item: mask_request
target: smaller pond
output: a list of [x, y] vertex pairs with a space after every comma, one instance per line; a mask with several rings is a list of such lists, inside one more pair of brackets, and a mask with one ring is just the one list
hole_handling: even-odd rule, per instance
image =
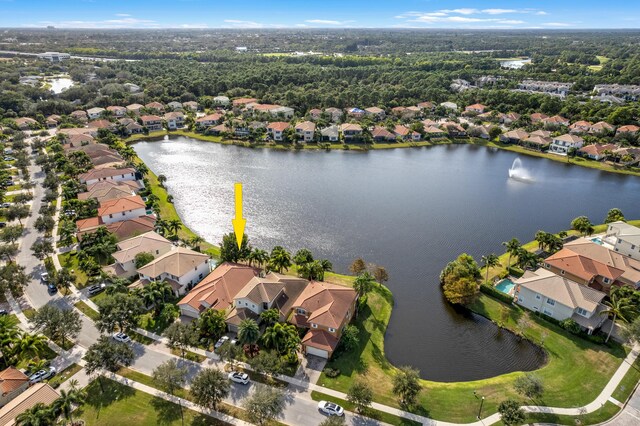
[[68, 77], [57, 77], [53, 78], [46, 79], [45, 83], [49, 85], [50, 89], [53, 93], [58, 94], [65, 90], [74, 85], [74, 83], [72, 79]]
[[501, 67], [505, 68], [514, 69], [518, 69], [522, 68], [525, 64], [529, 64], [533, 61], [529, 58], [522, 58], [520, 59], [516, 59], [501, 61], [500, 63]]

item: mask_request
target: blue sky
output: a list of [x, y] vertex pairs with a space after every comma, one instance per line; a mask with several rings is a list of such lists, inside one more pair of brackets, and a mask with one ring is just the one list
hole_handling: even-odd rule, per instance
[[0, 27], [40, 27], [51, 25], [62, 28], [303, 28], [311, 27], [336, 28], [344, 27], [431, 28], [536, 28], [559, 29], [602, 28], [640, 28], [640, 0], [554, 0], [486, 0], [464, 1], [424, 0], [297, 0], [27, 0], [0, 0]]

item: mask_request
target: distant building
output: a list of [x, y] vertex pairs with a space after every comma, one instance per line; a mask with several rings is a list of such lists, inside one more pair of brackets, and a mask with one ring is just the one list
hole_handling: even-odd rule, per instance
[[47, 60], [51, 62], [62, 62], [70, 59], [70, 55], [66, 53], [54, 52], [46, 52], [37, 55], [39, 59], [42, 59]]

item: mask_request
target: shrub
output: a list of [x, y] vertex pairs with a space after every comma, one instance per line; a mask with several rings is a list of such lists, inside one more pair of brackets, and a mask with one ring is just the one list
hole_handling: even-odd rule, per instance
[[480, 287], [480, 291], [507, 304], [513, 304], [513, 297], [497, 290], [494, 287], [483, 284]]
[[340, 369], [336, 369], [328, 367], [325, 367], [323, 371], [327, 377], [331, 378], [335, 378], [339, 376], [341, 373]]
[[577, 335], [581, 333], [581, 328], [579, 324], [575, 321], [570, 318], [568, 318], [560, 322], [560, 326], [571, 333]]

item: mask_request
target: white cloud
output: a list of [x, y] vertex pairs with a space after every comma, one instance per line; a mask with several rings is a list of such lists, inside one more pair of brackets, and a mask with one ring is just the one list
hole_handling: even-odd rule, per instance
[[535, 15], [547, 15], [548, 13], [544, 11], [540, 10], [541, 11], [537, 11], [536, 10]]
[[504, 19], [506, 20], [501, 20], [497, 21], [498, 23], [508, 25], [515, 25], [524, 24], [527, 22], [520, 20], [512, 20]]
[[334, 25], [336, 26], [343, 25], [355, 22], [356, 21], [351, 20], [345, 21], [332, 20], [318, 19], [312, 19], [304, 21], [307, 23], [323, 25]]
[[191, 29], [208, 28], [208, 25], [203, 23], [198, 23], [194, 24], [181, 24], [176, 27], [177, 28]]
[[449, 14], [453, 13], [458, 14], [468, 15], [481, 13], [478, 9], [472, 8], [459, 8], [457, 9], [450, 9], [440, 10], [439, 12]]
[[130, 14], [122, 13], [119, 13], [115, 14], [115, 16], [122, 17], [128, 17], [132, 16]]
[[569, 27], [574, 26], [574, 24], [563, 22], [549, 22], [545, 23], [542, 23], [543, 26], [552, 27]]
[[483, 13], [491, 15], [508, 14], [515, 13], [519, 13], [517, 10], [513, 9], [504, 9], [494, 8], [492, 9], [483, 9], [482, 12]]
[[[455, 9], [443, 9], [432, 11], [423, 12], [413, 11], [405, 12], [394, 17], [397, 19], [402, 19], [406, 22], [401, 26], [410, 26], [414, 23], [427, 24], [490, 24], [494, 27], [508, 25], [520, 25], [527, 23], [520, 19], [510, 19], [506, 16], [502, 19], [498, 15], [514, 15], [518, 14], [541, 15], [546, 15], [547, 13], [539, 9], [532, 8], [518, 9], [494, 8], [476, 9], [478, 8], [457, 8]], [[489, 26], [483, 25], [484, 28]]]
[[265, 26], [264, 24], [252, 21], [241, 20], [229, 19], [225, 19], [224, 22], [235, 28], [262, 28]]

